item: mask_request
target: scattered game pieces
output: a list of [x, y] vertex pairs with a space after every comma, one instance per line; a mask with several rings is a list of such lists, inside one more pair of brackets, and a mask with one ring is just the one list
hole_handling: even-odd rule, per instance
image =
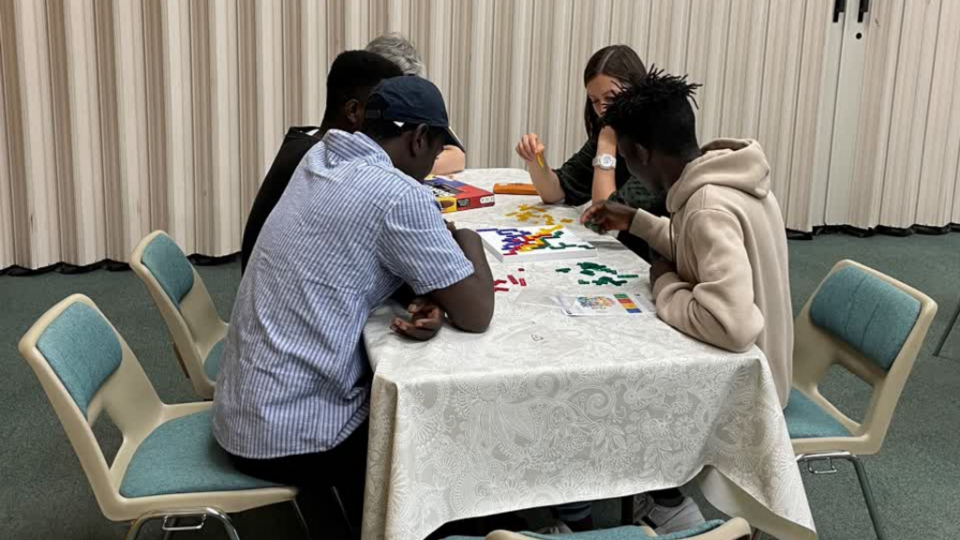
[[[591, 284], [601, 286], [607, 285], [620, 286], [627, 284], [629, 279], [635, 279], [639, 278], [639, 274], [620, 274], [614, 269], [601, 264], [590, 262], [579, 262], [577, 265], [581, 275], [596, 279], [588, 280], [578, 279], [578, 283], [582, 285], [589, 285]], [[555, 269], [556, 273], [570, 273], [572, 269], [564, 267]]]
[[[508, 217], [514, 217], [519, 221], [525, 223], [531, 220], [535, 224], [542, 220], [544, 225], [553, 226], [558, 221], [555, 217], [548, 213], [545, 207], [537, 205], [520, 205], [517, 211], [505, 215]], [[573, 219], [566, 219], [558, 220], [562, 223], [573, 223]]]
[[475, 232], [480, 234], [486, 248], [494, 254], [502, 263], [508, 256], [510, 260], [546, 260], [596, 257], [596, 247], [582, 240], [561, 225], [537, 229], [531, 228], [493, 228], [479, 229]]
[[[508, 274], [506, 279], [496, 279], [493, 284], [495, 292], [509, 292], [511, 284], [516, 286], [527, 287], [526, 278], [518, 278], [512, 275]], [[524, 270], [519, 268], [518, 272]]]

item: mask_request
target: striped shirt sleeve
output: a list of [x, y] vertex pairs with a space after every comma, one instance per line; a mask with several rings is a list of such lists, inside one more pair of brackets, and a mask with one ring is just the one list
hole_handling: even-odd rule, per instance
[[472, 263], [467, 259], [447, 228], [433, 198], [424, 190], [410, 189], [384, 214], [381, 230], [377, 240], [377, 250], [381, 265], [408, 284], [417, 295], [423, 295], [435, 290], [446, 288], [472, 275], [475, 270]]

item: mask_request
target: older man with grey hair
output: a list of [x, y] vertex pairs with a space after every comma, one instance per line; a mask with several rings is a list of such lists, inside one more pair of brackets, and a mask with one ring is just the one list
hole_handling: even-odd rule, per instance
[[[393, 62], [399, 66], [404, 75], [422, 76], [425, 69], [423, 61], [413, 44], [398, 32], [390, 32], [377, 37], [366, 46], [365, 51], [376, 53]], [[465, 154], [459, 147], [447, 145], [438, 157], [431, 172], [436, 175], [444, 175], [462, 171], [465, 167]]]

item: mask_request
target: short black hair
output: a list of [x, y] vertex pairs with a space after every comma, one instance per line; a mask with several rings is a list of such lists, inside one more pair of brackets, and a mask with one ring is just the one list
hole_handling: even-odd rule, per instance
[[365, 101], [373, 87], [385, 79], [399, 76], [403, 74], [399, 66], [394, 63], [375, 53], [361, 50], [354, 50], [340, 53], [331, 65], [327, 79], [327, 95], [326, 102], [327, 114], [337, 111], [346, 103], [353, 99]]
[[633, 81], [615, 97], [605, 111], [602, 122], [612, 127], [617, 134], [640, 144], [646, 148], [674, 156], [683, 156], [699, 149], [696, 134], [696, 121], [693, 109], [696, 104], [694, 91], [702, 85], [688, 82], [686, 75], [680, 76], [670, 75], [652, 66], [649, 73]]

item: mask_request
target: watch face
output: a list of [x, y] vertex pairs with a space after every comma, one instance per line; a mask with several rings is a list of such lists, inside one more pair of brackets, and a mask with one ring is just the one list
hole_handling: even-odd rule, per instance
[[604, 155], [600, 157], [600, 165], [605, 168], [612, 168], [615, 163], [615, 157], [608, 155]]

